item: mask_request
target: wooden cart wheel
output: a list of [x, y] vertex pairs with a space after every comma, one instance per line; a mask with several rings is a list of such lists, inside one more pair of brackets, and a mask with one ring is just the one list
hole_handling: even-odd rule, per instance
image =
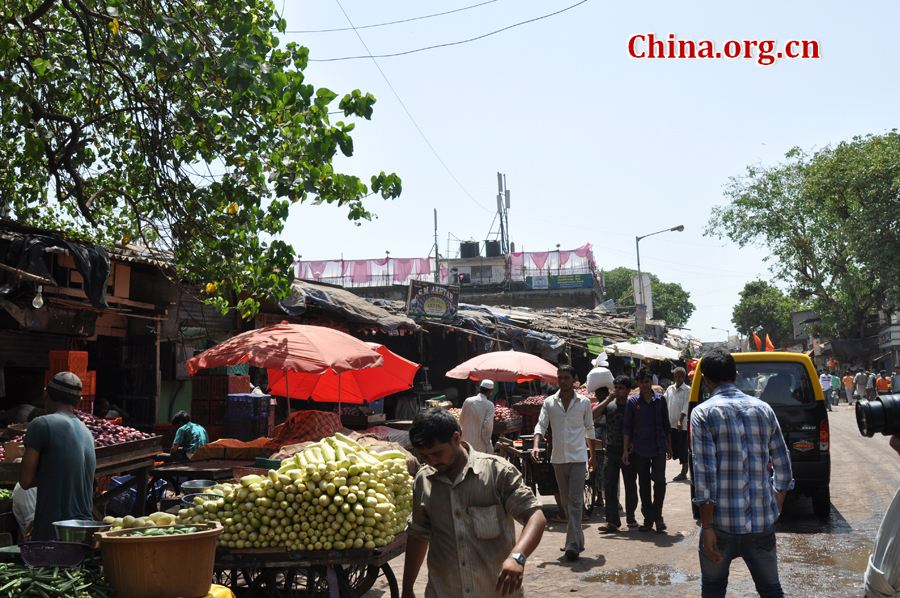
[[391, 598], [400, 598], [399, 587], [395, 576], [389, 564], [385, 563], [381, 568], [385, 578], [389, 584]]

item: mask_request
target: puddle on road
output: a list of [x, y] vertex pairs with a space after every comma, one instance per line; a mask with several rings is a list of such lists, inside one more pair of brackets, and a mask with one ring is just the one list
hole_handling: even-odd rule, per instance
[[864, 573], [868, 564], [868, 558], [872, 551], [871, 547], [861, 546], [848, 551], [839, 551], [803, 550], [797, 551], [793, 554], [785, 556], [783, 560], [790, 563], [801, 563], [811, 565], [819, 565], [836, 566], [860, 574]]
[[614, 583], [623, 585], [644, 586], [663, 586], [680, 584], [698, 580], [700, 576], [667, 566], [650, 564], [627, 569], [622, 569], [592, 574], [582, 578], [583, 582], [597, 582]]

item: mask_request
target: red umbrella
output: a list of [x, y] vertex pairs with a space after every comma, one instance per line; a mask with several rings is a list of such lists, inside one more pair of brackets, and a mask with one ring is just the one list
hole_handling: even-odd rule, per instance
[[360, 404], [411, 388], [415, 374], [420, 366], [395, 354], [382, 345], [375, 343], [366, 343], [383, 357], [383, 366], [347, 371], [338, 376], [329, 370], [321, 375], [302, 374], [290, 376], [290, 385], [288, 389], [286, 372], [278, 370], [269, 370], [269, 391], [273, 394], [301, 399], [310, 398], [315, 401], [330, 402], [342, 402]]
[[261, 329], [245, 332], [219, 344], [185, 362], [185, 368], [192, 374], [201, 369], [225, 366], [232, 366], [247, 362], [252, 366], [270, 369], [313, 374], [323, 374], [327, 371], [338, 373], [350, 370], [381, 366], [383, 362], [382, 356], [366, 343], [340, 331], [323, 327], [282, 323]]
[[347, 371], [377, 367], [383, 365], [384, 359], [373, 347], [345, 333], [324, 327], [283, 323], [238, 335], [186, 361], [184, 366], [191, 374], [201, 369], [235, 365], [246, 362], [253, 366], [286, 372], [297, 372], [310, 375], [337, 374]]
[[526, 353], [514, 351], [498, 351], [483, 354], [470, 359], [449, 371], [446, 376], [451, 378], [481, 380], [486, 379], [505, 382], [523, 382], [538, 379], [542, 379], [552, 384], [557, 384], [556, 366], [539, 357]]

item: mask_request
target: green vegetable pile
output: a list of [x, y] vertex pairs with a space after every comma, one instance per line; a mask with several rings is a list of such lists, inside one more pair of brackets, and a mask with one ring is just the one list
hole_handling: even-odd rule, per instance
[[0, 489], [0, 500], [8, 499], [12, 499], [13, 495], [13, 491], [8, 489]]
[[111, 598], [116, 596], [114, 589], [107, 583], [98, 566], [89, 566], [78, 569], [43, 568], [32, 568], [19, 564], [0, 563], [0, 596], [15, 598], [30, 596], [37, 596], [41, 598]]
[[157, 536], [180, 535], [197, 532], [198, 531], [204, 531], [195, 527], [176, 526], [167, 528], [152, 527], [144, 530], [122, 535], [122, 537], [152, 537]]

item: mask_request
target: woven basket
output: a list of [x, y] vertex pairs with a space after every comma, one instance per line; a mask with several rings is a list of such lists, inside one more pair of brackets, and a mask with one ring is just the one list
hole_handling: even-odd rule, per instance
[[90, 547], [86, 544], [69, 542], [27, 542], [20, 545], [21, 555], [25, 564], [32, 568], [51, 567], [71, 568], [78, 567], [84, 559]]

